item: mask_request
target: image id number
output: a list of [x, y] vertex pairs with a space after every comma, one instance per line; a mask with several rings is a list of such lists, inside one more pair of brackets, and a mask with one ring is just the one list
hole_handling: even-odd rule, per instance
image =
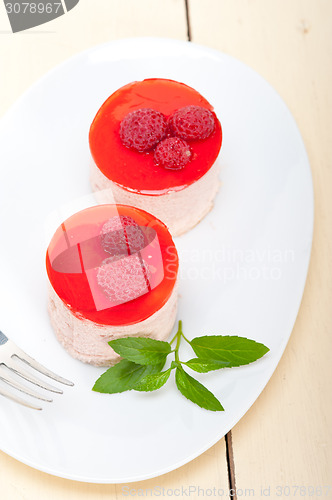
[[277, 497], [313, 497], [315, 498], [320, 497], [326, 497], [330, 498], [329, 494], [331, 490], [331, 486], [299, 486], [293, 485], [291, 486], [276, 486], [275, 493]]
[[26, 14], [42, 14], [46, 13], [49, 14], [53, 13], [57, 14], [59, 10], [62, 6], [62, 2], [54, 3], [50, 3], [42, 4], [44, 3], [24, 2], [20, 3], [16, 2], [7, 2], [5, 5], [8, 14], [21, 14], [19, 13]]

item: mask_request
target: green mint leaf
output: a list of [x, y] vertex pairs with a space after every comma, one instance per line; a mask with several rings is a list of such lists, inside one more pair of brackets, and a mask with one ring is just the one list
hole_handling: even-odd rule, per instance
[[149, 338], [135, 337], [127, 337], [125, 338], [121, 338], [110, 341], [109, 344], [114, 350], [117, 353], [122, 357], [128, 360], [141, 365], [152, 365], [165, 361], [167, 356], [171, 351], [170, 343]]
[[221, 369], [226, 367], [229, 366], [229, 362], [220, 361], [216, 361], [207, 359], [206, 360], [201, 358], [195, 358], [191, 359], [186, 362], [181, 363], [187, 366], [191, 369], [197, 372], [202, 373], [206, 373], [215, 370]]
[[228, 367], [236, 367], [254, 362], [255, 361], [265, 355], [269, 350], [265, 345], [243, 337], [233, 336], [222, 336], [204, 336], [194, 338], [190, 343], [195, 353], [200, 358], [216, 361], [229, 362]]
[[169, 378], [171, 371], [171, 367], [167, 370], [159, 373], [148, 375], [141, 379], [139, 383], [135, 385], [134, 390], [147, 392], [154, 391], [161, 388], [165, 384]]
[[104, 373], [101, 376], [96, 382], [92, 390], [101, 393], [118, 393], [133, 389], [136, 384], [143, 378], [148, 375], [159, 372], [162, 370], [164, 363], [160, 363], [155, 365], [150, 365], [146, 366], [137, 364], [127, 360], [122, 360], [110, 368]]
[[221, 404], [215, 396], [206, 388], [199, 382], [184, 371], [183, 368], [177, 368], [175, 377], [177, 386], [180, 392], [188, 399], [202, 408], [213, 411], [222, 411], [224, 410]]

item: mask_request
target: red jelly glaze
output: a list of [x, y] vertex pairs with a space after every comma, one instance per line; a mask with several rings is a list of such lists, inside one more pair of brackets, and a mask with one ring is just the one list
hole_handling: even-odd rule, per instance
[[148, 79], [138, 82], [134, 82], [124, 86], [111, 95], [100, 108], [90, 128], [89, 140], [91, 153], [96, 164], [103, 174], [108, 178], [125, 189], [143, 194], [159, 195], [171, 190], [181, 190], [198, 180], [208, 171], [215, 161], [220, 151], [222, 140], [222, 131], [220, 123], [215, 114], [215, 130], [207, 139], [200, 141], [190, 141], [190, 146], [193, 154], [192, 159], [183, 169], [176, 171], [167, 170], [155, 164], [154, 159], [154, 151], [140, 153], [123, 146], [119, 134], [120, 122], [129, 112], [142, 108], [152, 108], [161, 112], [168, 117], [179, 108], [190, 105], [201, 106], [213, 112], [213, 107], [194, 89], [184, 84], [166, 79]]
[[[83, 210], [70, 217], [56, 231], [49, 245], [46, 256], [46, 268], [51, 285], [57, 294], [74, 315], [80, 318], [84, 318], [103, 325], [129, 325], [143, 321], [160, 309], [168, 300], [174, 288], [176, 282], [178, 270], [178, 255], [172, 239], [166, 226], [160, 221], [143, 210], [123, 205], [100, 205]], [[81, 245], [85, 245], [85, 262], [89, 268], [99, 266], [103, 260], [109, 256], [100, 246], [100, 238], [93, 237], [100, 234], [101, 227], [110, 218], [118, 215], [130, 216], [142, 228], [153, 228], [157, 233], [164, 274], [162, 280], [157, 286], [146, 293], [128, 302], [105, 309], [97, 310], [92, 294], [87, 274], [81, 265], [82, 259], [77, 250]], [[68, 260], [68, 249], [73, 253]], [[68, 272], [76, 268], [76, 272]], [[67, 256], [64, 260], [65, 252], [67, 252]]]

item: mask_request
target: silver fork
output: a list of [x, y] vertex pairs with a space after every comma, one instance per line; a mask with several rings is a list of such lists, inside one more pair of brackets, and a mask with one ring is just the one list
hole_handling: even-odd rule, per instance
[[[24, 368], [24, 364], [28, 365], [43, 374], [58, 382], [72, 387], [74, 384], [68, 380], [59, 376], [46, 368], [23, 351], [13, 342], [10, 340], [0, 331], [0, 379], [12, 387], [28, 395], [47, 402], [52, 402], [52, 399], [44, 396], [27, 387], [16, 380], [14, 374], [18, 375], [24, 379], [42, 388], [55, 393], [62, 394], [63, 391], [43, 381], [36, 377]], [[21, 398], [4, 388], [0, 386], [0, 394], [16, 402], [33, 409], [41, 410], [42, 408]]]

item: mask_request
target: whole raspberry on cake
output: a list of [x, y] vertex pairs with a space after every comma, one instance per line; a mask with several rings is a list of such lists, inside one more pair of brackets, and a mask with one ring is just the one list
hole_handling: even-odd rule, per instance
[[51, 322], [58, 339], [72, 356], [82, 361], [100, 366], [110, 366], [118, 361], [119, 357], [107, 343], [112, 339], [128, 336], [143, 336], [164, 340], [168, 337], [174, 325], [177, 305], [177, 290], [178, 256], [169, 232], [163, 223], [150, 214], [139, 209], [123, 205], [101, 205], [78, 212], [62, 223], [53, 236], [48, 248], [46, 258], [46, 267], [49, 280], [49, 291], [48, 306]]
[[131, 83], [122, 87], [112, 94], [99, 109], [90, 127], [89, 140], [93, 161], [91, 167], [91, 184], [100, 202], [105, 203], [113, 201], [138, 207], [153, 214], [165, 223], [173, 236], [180, 235], [195, 226], [210, 210], [219, 187], [219, 165], [217, 160], [222, 142], [222, 131], [220, 123], [210, 103], [194, 89], [182, 83], [171, 80], [154, 78]]

